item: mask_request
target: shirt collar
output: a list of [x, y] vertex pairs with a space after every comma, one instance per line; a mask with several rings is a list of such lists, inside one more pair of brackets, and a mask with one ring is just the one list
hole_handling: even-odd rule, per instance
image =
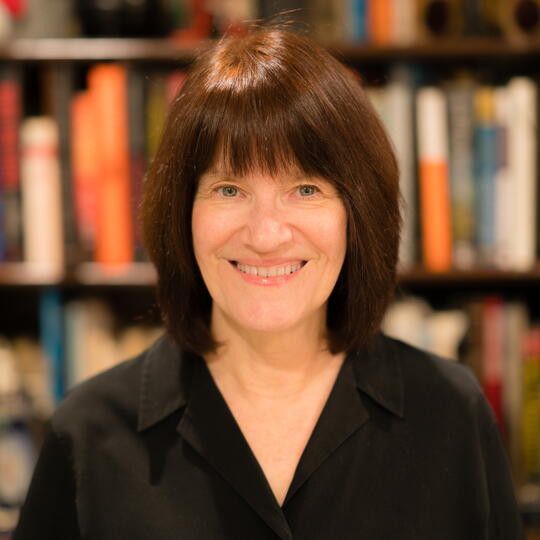
[[[188, 399], [193, 360], [198, 361], [197, 357], [183, 351], [167, 336], [162, 336], [144, 354], [141, 375], [138, 418], [138, 431], [142, 431], [150, 427], [185, 405]], [[404, 417], [404, 394], [401, 363], [394, 346], [393, 340], [379, 333], [370, 345], [361, 348], [352, 352], [353, 370], [356, 386], [381, 406], [399, 417]]]

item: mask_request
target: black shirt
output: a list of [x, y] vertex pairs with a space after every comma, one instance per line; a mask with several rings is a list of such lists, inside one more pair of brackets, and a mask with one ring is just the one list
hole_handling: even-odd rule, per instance
[[89, 380], [73, 390], [55, 412], [13, 540], [180, 540], [330, 539], [401, 540], [513, 540], [524, 538], [507, 461], [493, 414], [472, 372], [463, 366], [418, 350], [380, 334], [373, 346], [348, 354], [298, 465], [284, 503], [280, 508], [262, 471], [202, 359], [180, 351], [168, 338], [163, 338], [139, 356]]

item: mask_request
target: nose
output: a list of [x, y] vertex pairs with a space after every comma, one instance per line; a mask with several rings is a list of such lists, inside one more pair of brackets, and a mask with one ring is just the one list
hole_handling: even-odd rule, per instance
[[293, 235], [289, 220], [288, 213], [283, 209], [279, 208], [275, 202], [267, 201], [262, 201], [253, 205], [249, 213], [244, 227], [242, 231], [242, 239], [245, 245], [254, 251], [260, 253], [268, 253], [277, 252], [291, 242]]

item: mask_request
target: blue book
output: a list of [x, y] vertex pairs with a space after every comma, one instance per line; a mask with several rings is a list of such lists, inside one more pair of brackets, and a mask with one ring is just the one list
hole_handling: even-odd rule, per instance
[[476, 239], [479, 258], [479, 262], [485, 265], [494, 265], [495, 237], [495, 209], [497, 162], [497, 155], [498, 135], [495, 123], [482, 122], [476, 125], [474, 134], [475, 142], [475, 207], [477, 219], [476, 224]]
[[45, 289], [41, 294], [40, 299], [39, 311], [40, 327], [40, 336], [42, 347], [49, 362], [49, 367], [50, 379], [52, 386], [52, 394], [56, 405], [63, 399], [65, 392], [63, 352], [63, 324], [61, 296], [59, 289], [53, 287]]
[[367, 23], [366, 18], [367, 14], [366, 9], [366, 0], [350, 0], [350, 8], [352, 35], [353, 40], [359, 42], [367, 42], [368, 38], [367, 31]]

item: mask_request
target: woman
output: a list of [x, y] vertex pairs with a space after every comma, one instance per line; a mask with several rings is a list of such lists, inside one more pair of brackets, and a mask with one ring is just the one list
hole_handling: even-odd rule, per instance
[[389, 141], [358, 82], [345, 67], [308, 38], [275, 28], [261, 28], [242, 38], [226, 38], [198, 58], [169, 115], [160, 148], [148, 176], [142, 210], [146, 246], [159, 275], [158, 298], [168, 334], [140, 356], [86, 382], [73, 391], [55, 413], [14, 540], [41, 539], [312, 539], [518, 539], [522, 533], [507, 463], [493, 415], [471, 373], [462, 366], [435, 357], [378, 333], [381, 319], [394, 289], [400, 221], [397, 165]]

